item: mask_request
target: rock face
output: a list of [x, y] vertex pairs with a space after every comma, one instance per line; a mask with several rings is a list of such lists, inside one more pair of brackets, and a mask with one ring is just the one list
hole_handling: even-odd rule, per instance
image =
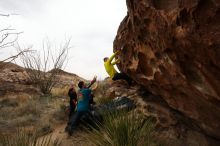
[[[37, 86], [32, 83], [30, 83], [28, 75], [25, 69], [25, 68], [22, 67], [12, 63], [9, 63], [0, 69], [0, 98], [4, 97], [2, 96], [14, 95], [20, 93], [26, 93], [32, 95], [42, 95], [41, 91], [40, 90]], [[56, 78], [59, 82], [53, 87], [56, 88], [60, 88], [62, 89], [66, 87], [67, 86], [68, 88], [70, 84], [74, 84], [76, 87], [79, 81], [86, 81], [86, 80], [76, 75], [77, 74], [68, 73], [64, 71], [60, 70], [60, 72], [56, 77]], [[48, 75], [51, 72], [47, 72]]]
[[162, 97], [169, 107], [179, 112], [184, 116], [190, 119], [190, 121], [197, 126], [202, 133], [210, 137], [220, 140], [220, 0], [127, 0], [128, 14], [121, 23], [116, 37], [114, 43], [114, 51], [121, 49], [120, 57], [121, 63], [117, 65], [121, 71], [126, 73], [139, 84], [144, 86], [148, 90], [154, 94]]
[[139, 85], [134, 85], [131, 87], [129, 87], [126, 81], [120, 80], [112, 82], [113, 81], [106, 80], [104, 83], [108, 90], [106, 90], [106, 97], [110, 97], [114, 99], [118, 97], [126, 97], [134, 101], [136, 106], [135, 111], [138, 113], [142, 113], [148, 117], [152, 117], [156, 122], [155, 134], [162, 145], [177, 146], [219, 146], [219, 141], [208, 136], [203, 133], [196, 124], [192, 122], [192, 120], [184, 115], [178, 111], [170, 107], [164, 99], [159, 96], [152, 95], [152, 94]]

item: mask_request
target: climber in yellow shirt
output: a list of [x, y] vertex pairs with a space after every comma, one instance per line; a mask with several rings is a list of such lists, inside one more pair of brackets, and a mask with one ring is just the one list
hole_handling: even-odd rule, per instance
[[114, 67], [115, 64], [119, 63], [119, 59], [115, 60], [117, 61], [112, 62], [115, 57], [119, 52], [117, 52], [113, 54], [110, 58], [106, 57], [104, 59], [104, 63], [105, 69], [108, 74], [110, 77], [111, 78], [115, 77], [114, 76], [117, 72]]
[[113, 62], [112, 62], [113, 60], [116, 56], [117, 55], [119, 54], [119, 50], [118, 52], [115, 52], [110, 58], [106, 57], [104, 59], [104, 66], [106, 71], [112, 80], [121, 80], [119, 79], [126, 80], [130, 86], [131, 82], [131, 79], [124, 73], [118, 73], [114, 67], [114, 65], [120, 62], [119, 58], [117, 59]]

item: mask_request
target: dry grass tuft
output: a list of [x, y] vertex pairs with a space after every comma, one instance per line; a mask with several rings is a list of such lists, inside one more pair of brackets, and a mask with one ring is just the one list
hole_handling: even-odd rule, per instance
[[16, 99], [12, 99], [6, 98], [0, 101], [0, 108], [5, 107], [17, 107], [19, 104], [17, 100]]
[[67, 113], [68, 107], [64, 104], [60, 104], [59, 108], [58, 108], [54, 111], [52, 115], [51, 122], [56, 123], [62, 123], [67, 121], [68, 115], [68, 111]]
[[57, 88], [53, 88], [51, 92], [53, 96], [59, 96], [57, 97], [62, 96], [60, 97], [64, 96], [68, 96], [68, 94], [69, 86], [66, 86], [62, 88], [55, 87]]
[[23, 128], [18, 128], [14, 134], [12, 135], [1, 134], [0, 137], [0, 146], [53, 146], [60, 146], [61, 143], [62, 142], [57, 139], [53, 141], [52, 140], [52, 135], [49, 135], [44, 137], [40, 137], [40, 134], [39, 136], [35, 130], [35, 132], [31, 132]]
[[[10, 98], [0, 101], [1, 105], [2, 103], [4, 105], [0, 107], [0, 122], [1, 124], [0, 129], [0, 133], [5, 131], [5, 129], [7, 129], [11, 131], [15, 131], [16, 127], [20, 127], [33, 126], [41, 128], [41, 131], [51, 131], [52, 127], [53, 127], [51, 124], [63, 123], [65, 121], [66, 123], [66, 116], [67, 118], [65, 111], [63, 107], [67, 104], [63, 102], [61, 98], [57, 98], [49, 96], [44, 96], [46, 97], [34, 97], [24, 102], [18, 102], [17, 98]], [[48, 124], [46, 124], [50, 122], [49, 121], [53, 123]], [[41, 132], [44, 133], [46, 132]]]

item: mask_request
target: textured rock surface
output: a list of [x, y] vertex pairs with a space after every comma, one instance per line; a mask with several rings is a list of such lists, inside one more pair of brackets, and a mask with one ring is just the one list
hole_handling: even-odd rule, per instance
[[137, 85], [130, 87], [127, 85], [126, 81], [121, 80], [112, 82], [112, 81], [107, 80], [104, 85], [108, 87], [107, 93], [108, 97], [114, 98], [119, 97], [127, 97], [135, 101], [136, 108], [135, 111], [142, 113], [147, 116], [151, 117], [156, 120], [156, 125], [155, 131], [158, 138], [162, 144], [172, 146], [219, 146], [219, 141], [216, 140], [205, 135], [199, 128], [196, 124], [191, 121], [191, 119], [185, 116], [181, 113], [173, 109], [166, 103], [164, 99], [158, 96], [153, 95], [147, 91], [141, 86]]
[[[36, 85], [31, 84], [29, 81], [28, 75], [25, 70], [25, 69], [15, 64], [11, 63], [10, 63], [0, 69], [0, 98], [7, 94], [7, 96], [10, 94], [14, 95], [16, 93], [26, 93], [32, 95], [41, 95], [40, 89], [38, 89]], [[56, 79], [60, 82], [55, 85], [55, 88], [64, 88], [65, 86], [69, 86], [70, 84], [74, 84], [76, 87], [80, 79], [81, 80], [86, 81], [86, 80], [74, 74], [68, 73], [64, 71], [61, 70], [59, 75], [56, 76]]]
[[200, 131], [206, 135], [220, 140], [220, 0], [131, 0], [127, 0], [128, 14], [121, 23], [116, 37], [114, 43], [114, 52], [118, 49], [122, 50], [120, 56], [121, 62], [118, 66], [121, 71], [125, 72], [138, 83], [142, 85], [151, 92], [156, 95], [160, 95], [172, 109], [179, 111], [182, 115], [190, 119], [192, 123], [197, 125]]

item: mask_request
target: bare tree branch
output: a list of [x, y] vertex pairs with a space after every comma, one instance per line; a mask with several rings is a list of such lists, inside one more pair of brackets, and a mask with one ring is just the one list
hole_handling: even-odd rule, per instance
[[9, 61], [10, 62], [14, 60], [24, 53], [31, 51], [30, 49], [25, 49], [27, 50], [23, 50], [15, 55], [12, 56], [8, 58], [1, 61], [0, 62], [8, 62]]
[[9, 64], [9, 63], [13, 61], [21, 55], [26, 52], [32, 51], [29, 49], [25, 49], [27, 50], [23, 50], [18, 53], [15, 55], [8, 57], [8, 58], [1, 61], [0, 62], [0, 69], [4, 67]]
[[[20, 56], [23, 64], [25, 66], [27, 73], [29, 76], [29, 81], [31, 84], [35, 84], [41, 89], [42, 93], [46, 94], [50, 93], [52, 88], [56, 85], [58, 81], [57, 76], [60, 72], [64, 65], [66, 60], [67, 60], [68, 50], [70, 49], [69, 44], [70, 44], [70, 40], [68, 40], [60, 49], [58, 53], [58, 56], [55, 56], [52, 52], [51, 48], [51, 44], [48, 42], [43, 42], [43, 51], [43, 55], [42, 55], [38, 52], [26, 52], [24, 53]], [[50, 63], [52, 63], [51, 65], [50, 67]]]
[[[2, 29], [0, 31], [0, 49], [3, 48], [9, 47], [15, 45], [13, 44], [17, 41], [18, 37], [19, 33], [20, 34], [24, 32], [11, 32], [15, 30], [16, 29], [11, 29], [10, 26], [8, 28]], [[14, 38], [9, 38], [9, 37], [13, 37]], [[7, 39], [9, 40], [6, 40]]]
[[0, 16], [10, 17], [9, 16], [11, 15], [7, 14], [1, 14], [0, 12]]
[[[6, 28], [0, 30], [0, 49], [7, 48], [5, 47], [10, 47], [14, 46], [14, 43], [17, 42], [18, 36], [18, 35], [23, 32], [11, 32], [15, 30], [13, 29], [11, 29], [10, 26]], [[7, 65], [10, 62], [15, 60], [20, 55], [23, 53], [28, 51], [26, 48], [25, 50], [21, 50], [20, 52], [15, 55], [9, 57], [3, 60], [0, 60], [0, 69]], [[11, 38], [9, 37], [14, 36]]]
[[7, 27], [9, 28], [1, 29], [0, 32], [7, 31], [11, 31], [16, 29], [10, 29], [11, 26]]
[[4, 17], [8, 17], [12, 15], [20, 15], [15, 13], [7, 14], [0, 13], [0, 16]]

